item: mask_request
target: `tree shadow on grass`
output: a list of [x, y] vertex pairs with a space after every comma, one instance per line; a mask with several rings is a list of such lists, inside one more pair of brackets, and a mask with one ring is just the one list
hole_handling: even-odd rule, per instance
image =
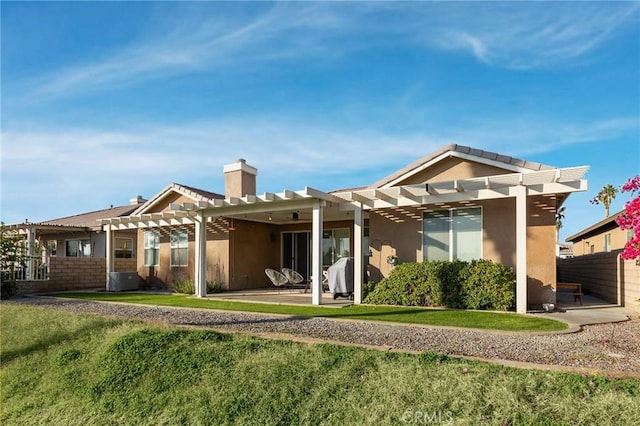
[[0, 352], [0, 356], [3, 364], [10, 362], [15, 359], [23, 356], [27, 356], [33, 353], [49, 349], [50, 347], [64, 343], [74, 341], [93, 334], [94, 333], [99, 330], [110, 326], [109, 324], [101, 323], [93, 323], [70, 332], [60, 332], [49, 335], [46, 339], [41, 339], [28, 346], [14, 350], [3, 347]]

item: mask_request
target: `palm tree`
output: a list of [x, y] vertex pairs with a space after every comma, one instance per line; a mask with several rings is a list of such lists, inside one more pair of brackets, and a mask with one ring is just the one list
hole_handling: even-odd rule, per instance
[[555, 215], [556, 223], [556, 228], [559, 232], [563, 225], [563, 221], [565, 217], [564, 212], [565, 214], [565, 207], [561, 207], [561, 208], [557, 210]]
[[595, 198], [591, 200], [591, 204], [598, 204], [602, 203], [605, 208], [605, 217], [609, 217], [609, 211], [611, 203], [615, 198], [617, 193], [618, 193], [618, 189], [611, 184], [607, 184], [601, 189]]

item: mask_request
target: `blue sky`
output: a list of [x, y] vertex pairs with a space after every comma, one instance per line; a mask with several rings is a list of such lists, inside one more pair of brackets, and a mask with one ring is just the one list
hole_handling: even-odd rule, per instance
[[[324, 190], [369, 184], [448, 143], [457, 143], [559, 167], [589, 165], [589, 192], [573, 194], [566, 203], [567, 213], [561, 239], [603, 218], [604, 209], [588, 202], [605, 183], [620, 185], [640, 171], [640, 2], [388, 2], [297, 2], [293, 3], [245, 2], [1, 2], [2, 182], [0, 219], [6, 223], [44, 220], [124, 204], [137, 193], [149, 198], [172, 181], [223, 193], [222, 166], [240, 157], [258, 168], [258, 192], [311, 187]], [[619, 195], [611, 211], [621, 210], [628, 195]]]

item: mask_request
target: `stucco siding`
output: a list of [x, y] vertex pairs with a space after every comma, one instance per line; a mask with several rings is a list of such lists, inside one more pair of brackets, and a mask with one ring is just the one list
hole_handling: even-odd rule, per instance
[[513, 172], [504, 169], [455, 157], [451, 157], [443, 160], [436, 164], [402, 181], [398, 185], [418, 184], [422, 183], [431, 182], [448, 181], [458, 179], [462, 179], [503, 174]]
[[623, 249], [627, 241], [627, 231], [616, 227], [612, 229], [604, 230], [589, 235], [584, 238], [577, 240], [573, 243], [573, 252], [574, 256], [579, 256], [603, 252], [607, 251], [605, 245], [605, 235], [609, 234], [611, 243], [609, 251]]

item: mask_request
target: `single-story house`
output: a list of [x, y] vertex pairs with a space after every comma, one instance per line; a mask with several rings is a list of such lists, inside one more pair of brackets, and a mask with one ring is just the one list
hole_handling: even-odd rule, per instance
[[570, 193], [587, 190], [587, 182], [582, 179], [589, 167], [557, 168], [459, 145], [449, 145], [366, 187], [324, 192], [311, 188], [256, 195], [257, 170], [241, 159], [224, 167], [225, 195], [172, 183], [126, 216], [101, 220], [107, 239], [107, 275], [114, 270], [112, 255], [116, 232], [137, 231], [137, 272], [148, 285], [169, 285], [177, 279], [195, 279], [197, 297], [206, 295], [206, 280], [217, 280], [229, 291], [269, 285], [264, 269], [293, 268], [311, 281], [313, 304], [322, 304], [322, 271], [342, 256], [354, 257], [355, 303], [361, 303], [362, 283], [387, 276], [393, 266], [386, 259], [395, 257], [400, 262], [484, 258], [516, 268], [516, 303], [518, 312], [525, 312], [528, 306], [555, 301], [556, 268], [555, 245], [556, 240], [555, 213]]
[[624, 209], [588, 227], [573, 235], [566, 238], [566, 242], [573, 242], [573, 255], [576, 256], [606, 252], [610, 252], [613, 250], [623, 249], [626, 243], [630, 240], [633, 235], [633, 230], [621, 230], [615, 220], [624, 213]]

